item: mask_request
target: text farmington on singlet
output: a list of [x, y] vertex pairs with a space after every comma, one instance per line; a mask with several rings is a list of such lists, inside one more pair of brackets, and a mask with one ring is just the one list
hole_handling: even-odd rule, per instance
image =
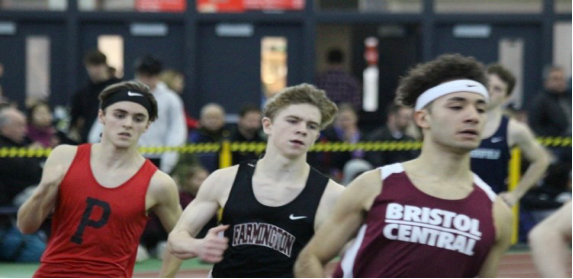
[[253, 222], [255, 223], [248, 223], [238, 224], [233, 227], [233, 246], [246, 245], [255, 245], [267, 247], [282, 253], [290, 258], [292, 250], [296, 237], [279, 227], [270, 224]]
[[476, 244], [481, 238], [482, 234], [479, 230], [479, 220], [471, 218], [466, 215], [444, 210], [425, 207], [420, 207], [395, 203], [391, 203], [387, 205], [386, 216], [386, 224], [383, 230], [383, 235], [388, 239], [422, 244], [436, 247], [459, 252], [470, 256], [474, 254], [473, 250]]

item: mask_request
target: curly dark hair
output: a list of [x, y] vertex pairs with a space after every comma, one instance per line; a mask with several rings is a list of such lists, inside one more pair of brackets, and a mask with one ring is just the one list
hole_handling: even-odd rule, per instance
[[396, 95], [397, 102], [409, 107], [414, 107], [418, 98], [423, 92], [444, 82], [461, 79], [468, 79], [476, 81], [482, 84], [487, 88], [487, 77], [485, 73], [484, 65], [472, 57], [466, 57], [459, 54], [448, 54], [437, 57], [436, 59], [426, 63], [416, 65], [414, 68], [410, 69], [405, 77], [401, 77]]

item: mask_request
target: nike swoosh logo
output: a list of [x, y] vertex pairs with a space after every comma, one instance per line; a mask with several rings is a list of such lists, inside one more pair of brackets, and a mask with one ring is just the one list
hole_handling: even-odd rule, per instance
[[307, 216], [294, 216], [294, 214], [291, 214], [289, 217], [290, 220], [298, 220], [307, 218]]
[[250, 163], [248, 163], [248, 166], [253, 167], [255, 167], [255, 165]]
[[491, 141], [492, 143], [496, 143], [501, 141], [504, 139], [502, 138], [492, 138]]
[[139, 93], [134, 93], [129, 91], [127, 92], [128, 96], [138, 96], [143, 97], [143, 95]]
[[476, 85], [472, 85], [468, 84], [467, 87], [476, 87]]

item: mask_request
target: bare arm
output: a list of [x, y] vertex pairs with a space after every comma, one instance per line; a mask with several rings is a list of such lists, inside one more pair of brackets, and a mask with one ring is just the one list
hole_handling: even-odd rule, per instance
[[60, 184], [64, 177], [75, 155], [77, 148], [73, 146], [61, 145], [52, 151], [45, 164], [40, 183], [31, 196], [19, 209], [17, 219], [17, 226], [20, 231], [25, 234], [30, 234], [36, 232], [41, 225], [52, 211], [55, 205]]
[[221, 261], [223, 252], [227, 249], [228, 238], [218, 237], [218, 233], [224, 231], [228, 226], [220, 226], [210, 229], [207, 235], [202, 239], [194, 238], [205, 225], [217, 212], [223, 196], [227, 198], [232, 184], [233, 171], [236, 175], [237, 167], [230, 168], [216, 171], [206, 179], [201, 187], [195, 200], [187, 206], [177, 224], [169, 236], [168, 247], [171, 253], [181, 259], [186, 259], [198, 256], [205, 261], [215, 263]]
[[478, 275], [480, 277], [496, 277], [497, 271], [501, 258], [509, 247], [511, 243], [512, 225], [512, 214], [510, 209], [504, 201], [499, 196], [494, 203], [493, 208], [494, 223], [496, 231], [496, 240], [485, 261]]
[[317, 210], [314, 227], [315, 231], [325, 222], [328, 217], [332, 212], [336, 203], [345, 189], [346, 188], [332, 180], [330, 180], [327, 185], [318, 207]]
[[535, 265], [541, 276], [546, 277], [570, 277], [571, 266], [569, 263], [570, 258], [570, 253], [568, 248], [571, 242], [571, 237], [572, 225], [571, 221], [572, 215], [572, 209], [571, 202], [570, 202], [536, 226], [529, 234], [529, 244], [531, 248]]
[[520, 200], [523, 195], [541, 179], [547, 168], [550, 162], [548, 154], [536, 140], [530, 129], [525, 125], [514, 120], [510, 120], [509, 127], [509, 132], [510, 144], [515, 143], [521, 150], [526, 159], [530, 162], [530, 165], [517, 186], [512, 192], [500, 195], [512, 206]]
[[[151, 180], [151, 186], [150, 184], [148, 199], [152, 201], [153, 206], [152, 209], [159, 218], [164, 228], [167, 232], [171, 232], [181, 215], [182, 210], [181, 209], [177, 187], [173, 180], [169, 176], [162, 172], [158, 171]], [[162, 266], [159, 277], [174, 277], [179, 269], [182, 261], [169, 253], [165, 253]]]
[[335, 206], [333, 211], [325, 222], [321, 226], [309, 243], [301, 252], [295, 264], [295, 277], [324, 277], [324, 266], [339, 253], [346, 243], [358, 230], [363, 221], [365, 213], [370, 207], [374, 199], [380, 191], [381, 179], [379, 170], [374, 170], [365, 173], [352, 182], [342, 194]]

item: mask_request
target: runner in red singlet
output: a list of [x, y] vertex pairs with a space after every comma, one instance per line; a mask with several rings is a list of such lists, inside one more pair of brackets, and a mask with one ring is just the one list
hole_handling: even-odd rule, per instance
[[[101, 143], [76, 146], [61, 145], [52, 151], [45, 165], [40, 185], [18, 212], [18, 228], [24, 233], [34, 233], [53, 210], [51, 237], [35, 277], [131, 277], [139, 241], [147, 220], [147, 214], [151, 209], [158, 215], [167, 231], [174, 227], [181, 213], [176, 185], [170, 177], [156, 168], [151, 162], [140, 155], [137, 150], [137, 141], [157, 116], [157, 103], [147, 87], [137, 82], [123, 82], [107, 87], [100, 95], [100, 109], [98, 119], [104, 126]], [[181, 262], [169, 254], [165, 259], [160, 276], [174, 276]]]

